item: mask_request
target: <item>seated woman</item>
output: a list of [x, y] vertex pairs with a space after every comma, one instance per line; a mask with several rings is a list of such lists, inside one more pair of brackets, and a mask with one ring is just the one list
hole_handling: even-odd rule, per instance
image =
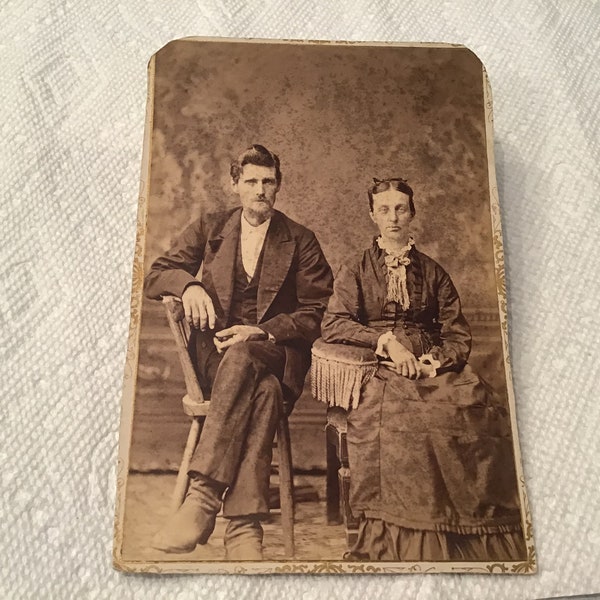
[[381, 233], [356, 264], [342, 266], [334, 282], [334, 292], [322, 323], [323, 340], [372, 348], [381, 360], [375, 375], [363, 386], [359, 407], [349, 412], [347, 437], [351, 477], [350, 504], [353, 514], [360, 519], [358, 540], [347, 559], [406, 561], [505, 561], [525, 559], [526, 551], [522, 529], [509, 415], [506, 407], [496, 400], [491, 390], [467, 364], [472, 339], [455, 287], [445, 270], [428, 256], [418, 251], [409, 235], [409, 225], [415, 213], [412, 190], [403, 179], [375, 180], [368, 192], [371, 217]]

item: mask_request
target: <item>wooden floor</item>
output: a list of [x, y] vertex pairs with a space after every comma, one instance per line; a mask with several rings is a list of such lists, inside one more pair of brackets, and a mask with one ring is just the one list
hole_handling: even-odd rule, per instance
[[[198, 560], [215, 561], [224, 560], [223, 535], [227, 521], [218, 516], [215, 531], [206, 545], [197, 547], [193, 553], [182, 555], [167, 554], [150, 548], [149, 543], [153, 535], [160, 527], [168, 513], [170, 494], [175, 482], [175, 476], [170, 474], [142, 474], [134, 473], [129, 475], [127, 483], [127, 501], [125, 507], [123, 554], [125, 560], [159, 561]], [[325, 505], [325, 475], [296, 475], [294, 479], [298, 490], [295, 515], [295, 526], [296, 560], [340, 560], [346, 548], [343, 525], [327, 525]], [[285, 560], [281, 531], [279, 509], [271, 511], [271, 520], [263, 524], [264, 530], [264, 560]], [[273, 493], [277, 490], [277, 482], [274, 475], [272, 481]]]

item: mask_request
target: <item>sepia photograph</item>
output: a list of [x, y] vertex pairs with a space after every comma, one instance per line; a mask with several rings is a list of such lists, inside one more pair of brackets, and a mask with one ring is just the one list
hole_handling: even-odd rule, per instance
[[123, 571], [178, 573], [396, 573], [453, 572], [534, 574], [537, 564], [517, 430], [518, 401], [512, 386], [500, 207], [494, 167], [492, 97], [484, 66], [471, 50], [459, 45], [258, 41], [190, 38], [170, 42], [151, 58], [131, 304], [131, 318], [122, 403], [113, 565]]

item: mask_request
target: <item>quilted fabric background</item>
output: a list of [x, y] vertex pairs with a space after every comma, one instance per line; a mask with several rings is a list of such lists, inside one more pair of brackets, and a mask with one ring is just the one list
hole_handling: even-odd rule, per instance
[[[600, 591], [600, 371], [597, 360], [600, 304], [600, 216], [598, 212], [600, 4], [595, 0], [467, 2], [356, 0], [352, 2], [211, 0], [206, 2], [142, 0], [77, 3], [68, 0], [0, 2], [2, 181], [0, 269], [0, 358], [3, 371], [0, 536], [2, 543], [0, 590], [1, 598], [215, 598], [238, 597], [307, 599], [380, 597], [427, 598], [535, 598]], [[251, 578], [214, 576], [130, 576], [111, 570], [111, 554], [120, 397], [129, 315], [129, 299], [146, 94], [146, 63], [153, 53], [170, 40], [190, 35], [236, 37], [397, 41], [440, 41], [467, 44], [485, 63], [494, 91], [496, 163], [505, 236], [512, 354], [520, 435], [538, 553], [539, 573], [534, 576], [260, 576]]]

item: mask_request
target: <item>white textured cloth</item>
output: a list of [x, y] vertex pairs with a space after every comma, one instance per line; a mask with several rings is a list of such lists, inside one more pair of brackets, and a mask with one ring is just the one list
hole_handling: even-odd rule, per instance
[[258, 226], [253, 226], [246, 220], [242, 213], [241, 218], [241, 231], [240, 235], [242, 263], [249, 282], [254, 275], [259, 258], [271, 220], [270, 218]]
[[[361, 0], [339, 2], [260, 0], [84, 2], [7, 0], [0, 5], [2, 64], [0, 76], [3, 193], [1, 205], [0, 318], [3, 391], [1, 409], [1, 598], [242, 598], [446, 598], [535, 598], [600, 591], [600, 370], [598, 358], [598, 321], [600, 312], [599, 119], [600, 5], [596, 0], [464, 2]], [[485, 64], [494, 92], [496, 161], [505, 239], [512, 358], [524, 468], [532, 509], [540, 573], [533, 576], [261, 576], [250, 578], [215, 576], [129, 576], [112, 570], [113, 515], [120, 397], [129, 318], [129, 298], [146, 96], [146, 65], [151, 55], [170, 40], [190, 35], [242, 37], [395, 41], [443, 41], [468, 45]]]

